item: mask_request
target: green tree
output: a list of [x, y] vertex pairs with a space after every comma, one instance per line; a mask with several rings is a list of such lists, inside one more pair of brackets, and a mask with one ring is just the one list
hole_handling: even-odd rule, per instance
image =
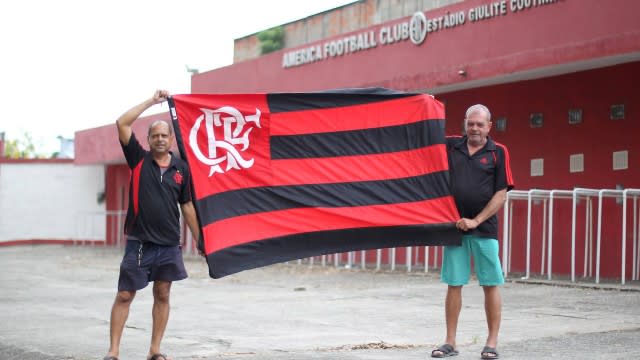
[[281, 25], [273, 28], [262, 31], [257, 34], [257, 37], [260, 42], [260, 49], [261, 55], [267, 54], [278, 50], [282, 49], [284, 45], [284, 29]]
[[18, 159], [19, 158], [43, 158], [44, 156], [36, 151], [36, 146], [33, 140], [33, 137], [28, 132], [24, 132], [20, 138], [16, 139], [6, 140], [5, 145], [5, 157], [10, 158]]

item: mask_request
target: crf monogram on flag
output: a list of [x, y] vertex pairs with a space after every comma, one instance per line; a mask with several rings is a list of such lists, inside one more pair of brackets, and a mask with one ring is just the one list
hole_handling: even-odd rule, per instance
[[[254, 122], [260, 128], [260, 111], [256, 108], [256, 114], [252, 115], [244, 116], [235, 108], [228, 106], [224, 106], [218, 109], [202, 109], [203, 114], [196, 121], [189, 134], [189, 144], [197, 159], [205, 165], [211, 165], [209, 177], [215, 173], [225, 173], [219, 164], [226, 160], [227, 164], [226, 170], [234, 169], [249, 168], [253, 165], [253, 159], [246, 160], [240, 155], [240, 151], [246, 151], [249, 145], [249, 135], [252, 129], [250, 126], [245, 129], [245, 125], [250, 122]], [[208, 157], [203, 154], [198, 145], [197, 138], [203, 119], [206, 124], [206, 132], [209, 138], [208, 147]], [[218, 128], [222, 127], [224, 131], [224, 136], [223, 140], [217, 140], [213, 129], [213, 125]], [[217, 158], [217, 147], [219, 147], [226, 153]], [[231, 116], [221, 118], [221, 114], [227, 114]], [[238, 150], [234, 145], [242, 145], [242, 148]], [[232, 126], [236, 127], [232, 130]]]
[[223, 95], [175, 95], [169, 101], [180, 152], [191, 170], [194, 202], [202, 232], [204, 248], [211, 277], [218, 278], [241, 271], [284, 261], [332, 253], [369, 249], [425, 245], [451, 245], [460, 243], [460, 233], [454, 228], [458, 215], [450, 190], [444, 131], [444, 106], [429, 95], [398, 92], [385, 89], [348, 89], [313, 93], [235, 94]]

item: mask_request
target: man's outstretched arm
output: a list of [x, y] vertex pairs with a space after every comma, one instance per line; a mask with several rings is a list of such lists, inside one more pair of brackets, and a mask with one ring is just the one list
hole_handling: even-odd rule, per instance
[[120, 116], [116, 121], [118, 129], [120, 141], [125, 145], [128, 144], [131, 137], [132, 131], [131, 127], [134, 121], [147, 109], [156, 104], [166, 101], [169, 95], [169, 92], [165, 90], [157, 90], [152, 97], [133, 107]]

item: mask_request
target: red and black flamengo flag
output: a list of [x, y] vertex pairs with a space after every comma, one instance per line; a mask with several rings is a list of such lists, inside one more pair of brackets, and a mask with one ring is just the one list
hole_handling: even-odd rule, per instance
[[450, 189], [444, 130], [444, 106], [429, 95], [398, 92], [385, 89], [347, 89], [314, 93], [233, 94], [227, 95], [175, 95], [170, 100], [170, 108], [182, 157], [187, 160], [192, 174], [194, 203], [201, 227], [211, 277], [218, 278], [244, 270], [311, 256], [358, 250], [423, 245], [458, 245], [461, 237], [455, 226], [458, 214]]

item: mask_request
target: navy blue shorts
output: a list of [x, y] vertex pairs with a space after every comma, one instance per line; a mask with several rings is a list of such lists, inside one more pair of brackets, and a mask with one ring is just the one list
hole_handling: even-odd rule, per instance
[[120, 266], [120, 272], [118, 286], [118, 291], [135, 291], [145, 288], [149, 282], [157, 280], [162, 281], [175, 281], [187, 278], [187, 274], [183, 260], [180, 246], [162, 246], [148, 242], [142, 242], [134, 240], [128, 240], [126, 246], [124, 256]]

